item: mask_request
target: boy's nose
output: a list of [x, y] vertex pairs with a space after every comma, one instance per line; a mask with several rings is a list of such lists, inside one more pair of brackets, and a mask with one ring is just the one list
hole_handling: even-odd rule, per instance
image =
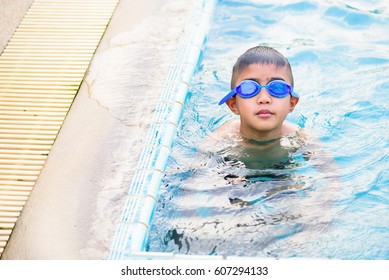
[[257, 96], [257, 103], [260, 104], [267, 104], [271, 102], [271, 97], [266, 88], [261, 88], [261, 89]]

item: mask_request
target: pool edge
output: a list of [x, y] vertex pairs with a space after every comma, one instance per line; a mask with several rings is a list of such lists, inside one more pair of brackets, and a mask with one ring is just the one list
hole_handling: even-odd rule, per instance
[[196, 69], [209, 28], [209, 22], [213, 14], [213, 9], [215, 5], [215, 0], [203, 0], [195, 3], [187, 22], [184, 33], [180, 40], [176, 55], [168, 74], [154, 116], [154, 120], [149, 129], [147, 139], [141, 154], [136, 173], [128, 191], [128, 196], [124, 206], [120, 221], [116, 228], [111, 248], [107, 258], [112, 260], [127, 259], [140, 253], [144, 252], [154, 211], [158, 198], [159, 190], [178, 125], [180, 121], [188, 91], [190, 81]]

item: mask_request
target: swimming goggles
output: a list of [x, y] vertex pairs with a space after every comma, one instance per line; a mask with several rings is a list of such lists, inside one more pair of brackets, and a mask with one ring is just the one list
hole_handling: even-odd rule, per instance
[[274, 80], [270, 82], [266, 85], [262, 86], [255, 81], [251, 80], [244, 80], [223, 98], [217, 105], [221, 105], [236, 94], [243, 98], [249, 98], [253, 97], [259, 93], [262, 88], [266, 88], [270, 95], [274, 97], [281, 98], [285, 97], [289, 94], [294, 97], [299, 97], [299, 95], [294, 92], [292, 87], [283, 80]]

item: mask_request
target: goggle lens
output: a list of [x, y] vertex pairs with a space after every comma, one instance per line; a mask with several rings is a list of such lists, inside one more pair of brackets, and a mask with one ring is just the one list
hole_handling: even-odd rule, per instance
[[283, 83], [279, 81], [275, 81], [271, 83], [270, 83], [267, 88], [270, 93], [274, 95], [283, 96], [284, 96], [290, 93], [291, 87], [285, 83]]
[[240, 95], [241, 97], [248, 98], [250, 97], [257, 92], [259, 88], [257, 84], [255, 82], [245, 81], [241, 83], [236, 87], [236, 93]]

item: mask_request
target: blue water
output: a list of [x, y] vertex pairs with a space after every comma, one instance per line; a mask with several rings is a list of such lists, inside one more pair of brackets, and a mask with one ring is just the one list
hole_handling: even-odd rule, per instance
[[[212, 255], [229, 255], [284, 258], [385, 259], [389, 259], [389, 192], [388, 159], [389, 31], [389, 2], [384, 0], [312, 1], [251, 1], [218, 1], [213, 21], [197, 71], [192, 80], [189, 97], [163, 183], [148, 246], [149, 251]], [[228, 160], [225, 156], [226, 151], [214, 154], [202, 153], [200, 144], [208, 134], [235, 117], [226, 106], [217, 106], [217, 102], [228, 92], [232, 66], [239, 55], [249, 48], [260, 43], [274, 47], [288, 58], [292, 66], [295, 82], [295, 90], [301, 97], [297, 107], [287, 119], [316, 135], [319, 145], [287, 150], [287, 161], [249, 168], [237, 160]]]

